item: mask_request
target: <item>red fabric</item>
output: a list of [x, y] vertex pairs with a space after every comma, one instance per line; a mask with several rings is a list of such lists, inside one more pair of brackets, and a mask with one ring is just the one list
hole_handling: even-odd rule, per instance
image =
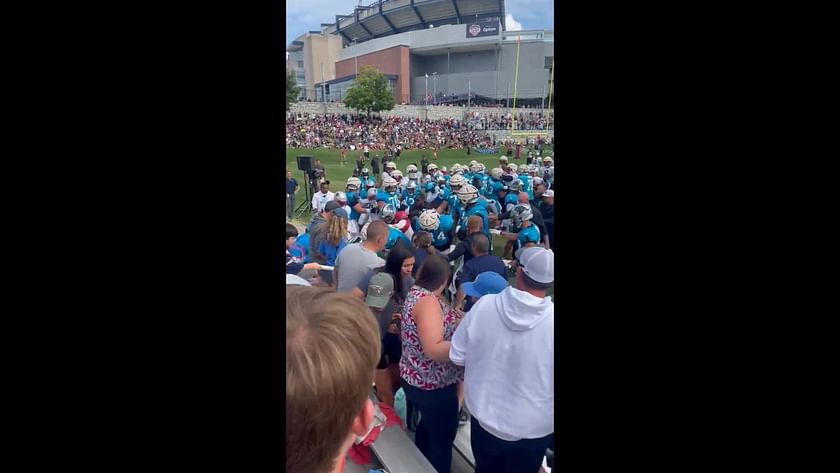
[[347, 455], [354, 463], [362, 465], [370, 464], [372, 460], [371, 452], [369, 447], [376, 439], [382, 430], [391, 426], [397, 425], [405, 431], [405, 427], [394, 409], [390, 406], [380, 402], [379, 407], [386, 418], [385, 425], [374, 428], [362, 442], [358, 444], [353, 444], [350, 448]]

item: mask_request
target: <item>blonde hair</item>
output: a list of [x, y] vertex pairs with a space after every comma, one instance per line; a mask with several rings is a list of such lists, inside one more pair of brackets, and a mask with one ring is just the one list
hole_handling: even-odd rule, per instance
[[371, 391], [375, 370], [381, 354], [379, 329], [367, 306], [360, 300], [349, 294], [342, 294], [314, 287], [286, 286], [286, 473], [311, 473], [332, 471], [342, 446], [349, 436], [353, 420], [361, 411]]
[[348, 234], [348, 220], [346, 219], [337, 217], [333, 215], [328, 223], [327, 230], [327, 239], [328, 243], [334, 246], [337, 246], [342, 238], [346, 238]]

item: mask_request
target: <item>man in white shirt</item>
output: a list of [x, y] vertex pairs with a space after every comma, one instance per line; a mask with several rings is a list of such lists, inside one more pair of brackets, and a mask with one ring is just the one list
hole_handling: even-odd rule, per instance
[[313, 195], [311, 204], [314, 211], [318, 213], [322, 212], [327, 202], [334, 200], [334, 193], [329, 190], [329, 181], [325, 181], [320, 184], [320, 191]]
[[538, 471], [554, 430], [554, 325], [553, 302], [544, 295], [554, 281], [554, 253], [541, 247], [527, 247], [516, 252], [517, 264], [515, 287], [509, 287], [498, 294], [484, 295], [465, 316], [453, 336], [449, 355], [452, 362], [465, 368], [465, 404], [471, 415], [471, 444], [475, 462], [475, 473], [497, 472], [510, 473]]

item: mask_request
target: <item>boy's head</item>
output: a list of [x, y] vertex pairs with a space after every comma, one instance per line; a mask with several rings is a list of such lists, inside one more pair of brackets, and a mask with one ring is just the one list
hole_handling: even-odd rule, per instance
[[325, 473], [332, 472], [353, 441], [354, 436], [365, 436], [373, 419], [373, 405], [369, 397], [374, 379], [375, 369], [380, 358], [380, 336], [377, 324], [365, 303], [349, 294], [341, 294], [315, 287], [286, 286], [286, 473]]
[[297, 236], [298, 236], [298, 232], [295, 226], [290, 223], [286, 223], [286, 249], [290, 249], [294, 244]]

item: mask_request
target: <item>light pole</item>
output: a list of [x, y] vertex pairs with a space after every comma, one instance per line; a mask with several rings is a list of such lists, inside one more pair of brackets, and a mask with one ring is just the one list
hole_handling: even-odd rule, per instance
[[[358, 73], [358, 52], [354, 53], [355, 70], [355, 74], [357, 77]], [[357, 43], [357, 37], [353, 37], [355, 38], [352, 38], [353, 44], [354, 47]]]
[[434, 72], [432, 73], [433, 77], [433, 102], [436, 106], [436, 98], [437, 100], [436, 93], [436, 78], [437, 72]]
[[424, 103], [427, 108], [428, 105], [428, 78], [429, 76], [427, 72], [425, 75], [425, 86]]
[[326, 102], [325, 87], [324, 65], [324, 63], [321, 63], [322, 81], [322, 98], [324, 102]]

